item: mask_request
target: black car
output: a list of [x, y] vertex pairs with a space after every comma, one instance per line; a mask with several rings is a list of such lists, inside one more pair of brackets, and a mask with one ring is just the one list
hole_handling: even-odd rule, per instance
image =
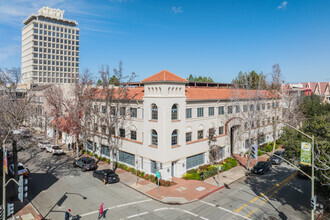
[[310, 179], [312, 171], [312, 168], [309, 166], [300, 166], [300, 169], [307, 174], [309, 175], [307, 176], [300, 171], [298, 169], [297, 173], [297, 177], [304, 179]]
[[[283, 159], [282, 158], [284, 158], [285, 154], [285, 153], [284, 149], [283, 151], [275, 151], [274, 154], [276, 155], [272, 155], [269, 159], [269, 162], [273, 163], [271, 164], [280, 165], [283, 161]], [[281, 156], [279, 157], [278, 157], [276, 156]], [[280, 157], [281, 157], [282, 157], [281, 159]]]
[[73, 165], [75, 167], [79, 167], [83, 170], [82, 171], [92, 170], [96, 170], [97, 169], [97, 165], [95, 159], [87, 157], [83, 157], [81, 158], [80, 158], [76, 160], [74, 160]]
[[269, 171], [271, 170], [271, 166], [272, 166], [270, 162], [262, 161], [260, 161], [253, 167], [252, 172], [253, 173], [260, 174], [264, 174]]
[[116, 183], [120, 181], [119, 177], [113, 170], [109, 169], [106, 169], [102, 170], [95, 170], [93, 173], [93, 177], [100, 179], [102, 181], [104, 181], [104, 177], [106, 173], [107, 178], [107, 182], [105, 183]]

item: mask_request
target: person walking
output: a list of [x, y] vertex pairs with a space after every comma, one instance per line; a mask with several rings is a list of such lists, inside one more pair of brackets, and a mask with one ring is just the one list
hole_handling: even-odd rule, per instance
[[115, 163], [115, 166], [113, 171], [115, 172], [118, 166], [116, 161]]
[[65, 213], [65, 220], [69, 220], [72, 215], [70, 214], [71, 210], [69, 208]]
[[68, 147], [68, 151], [70, 151], [71, 144], [69, 142]]
[[201, 180], [204, 181], [204, 173], [202, 169], [200, 172], [200, 182]]
[[108, 181], [108, 176], [106, 172], [105, 172], [103, 178], [104, 184], [105, 186]]
[[103, 205], [104, 205], [103, 202], [99, 208], [99, 214], [98, 219], [102, 219], [101, 218], [105, 219]]

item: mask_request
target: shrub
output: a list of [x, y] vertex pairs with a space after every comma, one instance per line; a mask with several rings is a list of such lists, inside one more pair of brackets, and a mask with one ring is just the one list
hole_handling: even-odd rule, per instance
[[163, 186], [165, 185], [165, 180], [160, 180], [159, 183], [162, 187]]
[[140, 170], [137, 170], [137, 175], [140, 176], [141, 172]]
[[155, 176], [153, 175], [148, 176], [150, 177], [150, 181], [153, 182], [155, 182]]
[[81, 150], [82, 155], [83, 154], [87, 152], [83, 149], [84, 150]]
[[143, 178], [145, 177], [145, 173], [143, 172], [141, 172], [139, 176]]
[[149, 174], [145, 174], [144, 178], [147, 180], [149, 180]]
[[228, 158], [226, 159], [228, 164], [232, 167], [236, 167], [237, 165], [237, 160], [233, 158]]
[[188, 180], [191, 179], [199, 180], [200, 178], [200, 174], [198, 173], [186, 173], [183, 177]]
[[165, 181], [164, 186], [169, 187], [167, 186], [171, 186], [171, 181]]
[[91, 156], [93, 156], [93, 153], [91, 152], [87, 153]]
[[196, 169], [190, 169], [192, 170], [188, 170], [187, 173], [197, 173], [198, 170]]
[[198, 167], [200, 168], [198, 169], [202, 170], [206, 170], [208, 166], [209, 167], [211, 165], [207, 164], [206, 164]]
[[106, 159], [106, 161], [109, 165], [110, 162], [110, 159]]
[[284, 142], [280, 139], [275, 142], [279, 145], [282, 145], [283, 143]]
[[230, 165], [224, 162], [222, 165], [221, 169], [222, 171], [226, 171], [230, 169], [232, 167]]

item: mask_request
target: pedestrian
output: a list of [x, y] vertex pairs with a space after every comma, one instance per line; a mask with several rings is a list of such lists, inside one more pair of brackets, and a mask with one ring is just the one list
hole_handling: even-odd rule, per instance
[[65, 213], [65, 220], [69, 220], [72, 215], [70, 214], [71, 210], [69, 208]]
[[116, 161], [115, 163], [115, 166], [113, 171], [115, 172], [118, 166]]
[[71, 144], [69, 142], [68, 147], [68, 151], [70, 151]]
[[108, 177], [107, 172], [105, 172], [103, 178], [104, 184], [105, 186], [108, 180]]
[[101, 218], [105, 219], [103, 207], [104, 203], [103, 205], [103, 202], [99, 208], [99, 214], [98, 219], [102, 219]]
[[204, 173], [202, 169], [200, 172], [200, 180], [203, 180], [204, 182]]

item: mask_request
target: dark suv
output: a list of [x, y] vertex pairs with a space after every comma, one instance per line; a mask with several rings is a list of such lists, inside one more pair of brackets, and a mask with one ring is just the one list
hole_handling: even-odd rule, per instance
[[[285, 151], [284, 150], [282, 151], [276, 151], [274, 152], [275, 155], [274, 155], [273, 155], [269, 158], [269, 162], [271, 162], [273, 164], [280, 165], [283, 161], [283, 159], [285, 155]], [[279, 157], [276, 157], [279, 156], [281, 156]], [[277, 155], [277, 156], [274, 156], [276, 155]], [[280, 157], [282, 157], [282, 158], [281, 158]]]
[[97, 165], [95, 159], [87, 157], [82, 157], [84, 158], [81, 158], [74, 160], [73, 165], [75, 167], [80, 167], [84, 172], [88, 170], [95, 170], [97, 169]]

